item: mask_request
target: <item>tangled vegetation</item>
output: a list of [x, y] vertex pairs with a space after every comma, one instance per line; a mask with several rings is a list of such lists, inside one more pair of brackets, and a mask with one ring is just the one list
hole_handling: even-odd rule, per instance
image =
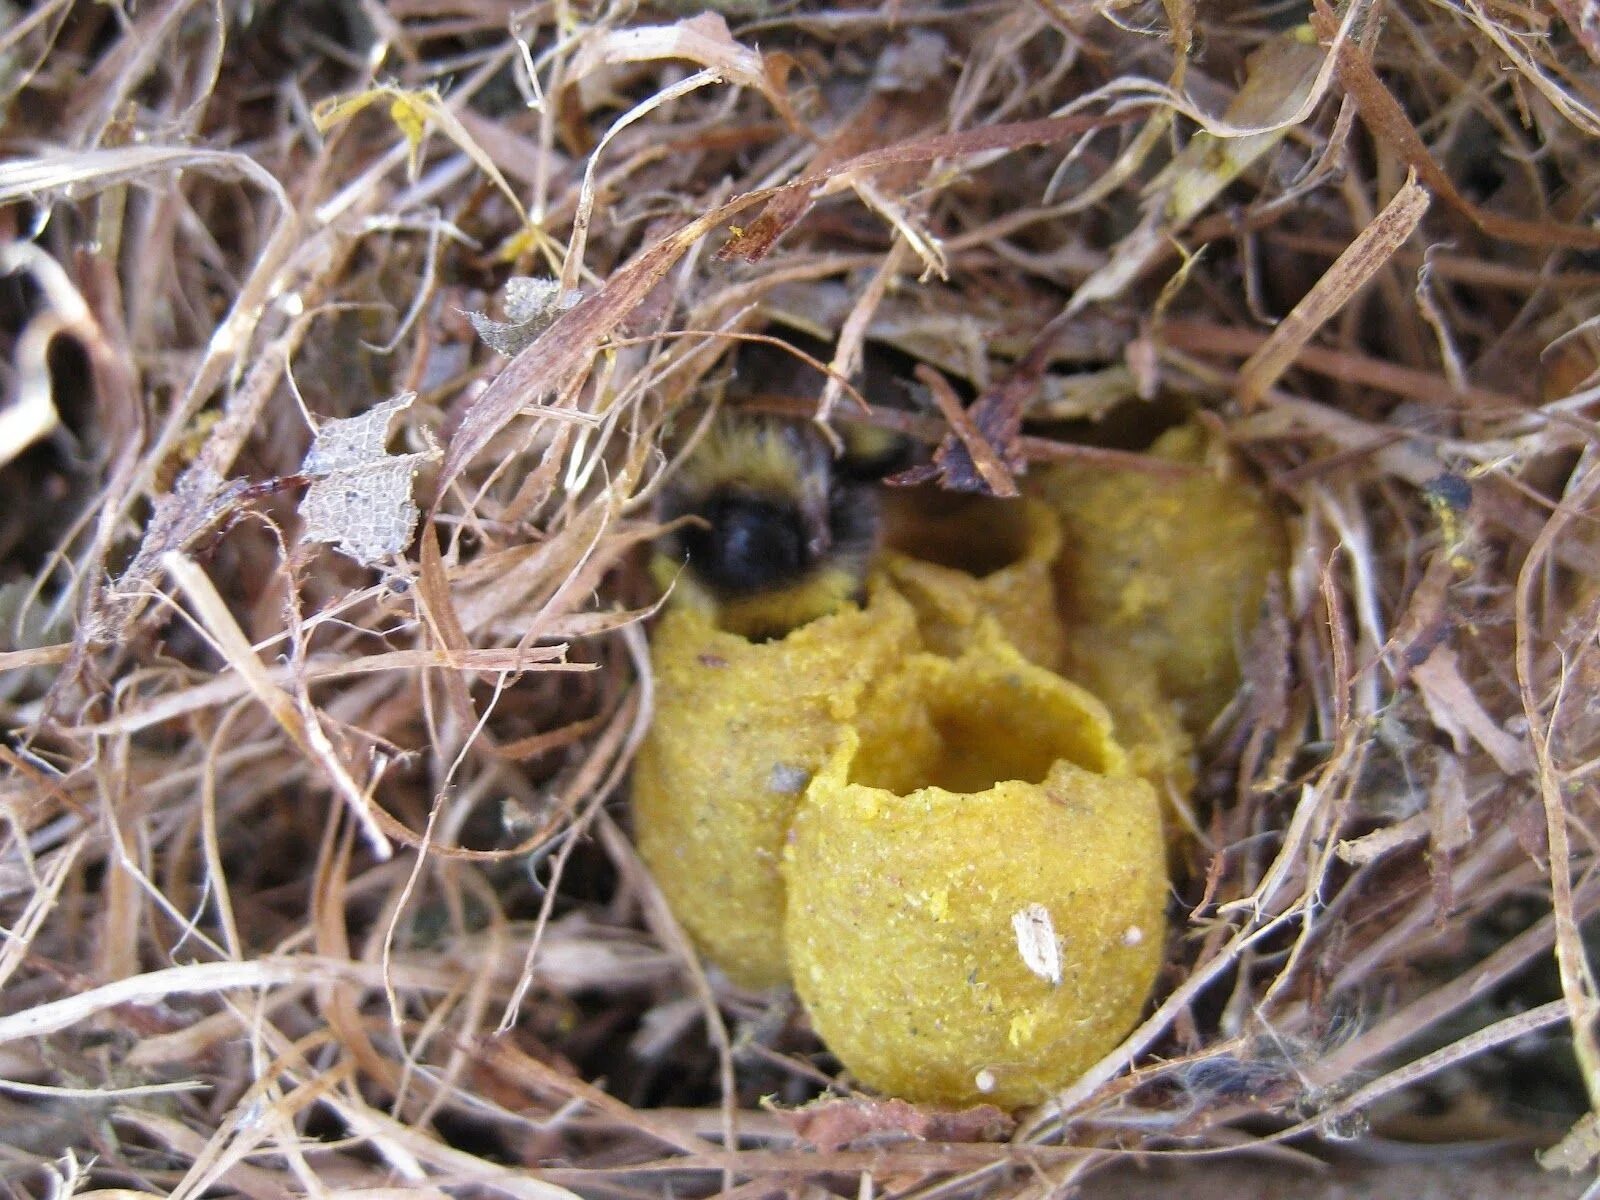
[[[1600, 897], [1597, 856], [1600, 305], [1600, 28], [1578, 0], [1356, 0], [1196, 6], [1183, 0], [654, 4], [422, 0], [0, 1], [0, 1176], [12, 1194], [324, 1196], [370, 1189], [521, 1197], [1102, 1195], [1130, 1159], [1186, 1180], [1214, 1161], [1368, 1159], [1410, 1142], [1489, 1148], [1579, 1194], [1600, 1155], [1600, 998], [1584, 942]], [[699, 964], [629, 842], [624, 781], [652, 714], [647, 627], [659, 599], [644, 564], [656, 491], [706, 391], [724, 385], [735, 350], [780, 340], [830, 367], [821, 395], [753, 397], [776, 412], [863, 415], [922, 440], [944, 480], [1000, 492], [1033, 464], [1119, 462], [1188, 418], [1205, 425], [1290, 522], [1290, 572], [1242, 649], [1244, 686], [1207, 730], [1156, 1001], [1126, 1041], [1046, 1106], [939, 1113], [854, 1092], [789, 1000], [738, 988]], [[894, 404], [868, 384], [889, 363]]]

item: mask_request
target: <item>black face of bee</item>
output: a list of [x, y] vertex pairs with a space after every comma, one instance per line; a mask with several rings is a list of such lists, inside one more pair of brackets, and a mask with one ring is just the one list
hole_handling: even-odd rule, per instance
[[877, 541], [879, 507], [875, 488], [854, 481], [834, 458], [831, 446], [817, 429], [805, 423], [723, 413], [664, 486], [658, 498], [656, 518], [673, 526], [662, 546], [666, 557], [686, 567], [683, 596], [689, 603], [711, 604], [723, 629], [757, 640], [781, 637], [801, 625], [865, 600], [866, 579]]
[[711, 587], [730, 595], [778, 589], [801, 578], [812, 564], [800, 513], [794, 505], [755, 497], [723, 494], [710, 497], [697, 512], [701, 521], [684, 529], [680, 535], [682, 547], [697, 573]]

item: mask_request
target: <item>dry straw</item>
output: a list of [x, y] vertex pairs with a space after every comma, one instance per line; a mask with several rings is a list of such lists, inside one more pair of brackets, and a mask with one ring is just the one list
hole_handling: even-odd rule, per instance
[[[1092, 3], [663, 6], [388, 3], [0, 4], [0, 978], [0, 1176], [14, 1195], [651, 1195], [1056, 1196], [1098, 1187], [1137, 1154], [1185, 1180], [1216, 1158], [1371, 1156], [1402, 1141], [1463, 1144], [1595, 1178], [1598, 994], [1585, 943], [1596, 906], [1597, 503], [1600, 37], [1585, 5], [1351, 0], [1345, 6]], [[738, 344], [774, 335], [817, 337], [832, 380], [814, 406], [855, 410], [867, 362], [885, 353], [932, 396], [920, 413], [878, 412], [1002, 489], [1033, 460], [1121, 455], [1182, 411], [1199, 411], [1293, 518], [1293, 570], [1245, 649], [1246, 687], [1207, 739], [1196, 844], [1157, 1001], [1123, 1045], [1043, 1110], [950, 1116], [861, 1098], [792, 1111], [846, 1085], [785, 999], [736, 992], [699, 965], [627, 841], [623, 783], [652, 710], [645, 625], [657, 599], [639, 567], [655, 490]], [[318, 530], [382, 530], [360, 560], [300, 536], [305, 454], [315, 433], [409, 391], [416, 399], [317, 510]], [[416, 534], [362, 480], [381, 472], [391, 495], [418, 471]]]

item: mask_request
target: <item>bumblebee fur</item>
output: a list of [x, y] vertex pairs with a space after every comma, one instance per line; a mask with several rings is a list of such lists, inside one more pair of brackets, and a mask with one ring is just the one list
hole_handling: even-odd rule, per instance
[[726, 411], [716, 417], [704, 438], [662, 488], [657, 517], [677, 526], [662, 542], [663, 569], [685, 568], [677, 582], [678, 600], [713, 609], [722, 628], [758, 640], [780, 637], [804, 623], [861, 602], [880, 535], [880, 504], [873, 480], [882, 475], [890, 444], [882, 438], [846, 434], [846, 452], [838, 458], [818, 427], [798, 421]]

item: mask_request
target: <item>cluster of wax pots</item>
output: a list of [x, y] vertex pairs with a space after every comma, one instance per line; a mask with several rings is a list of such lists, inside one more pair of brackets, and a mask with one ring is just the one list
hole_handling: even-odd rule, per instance
[[635, 767], [634, 806], [639, 847], [682, 925], [733, 981], [756, 988], [792, 982], [826, 1044], [861, 1083], [916, 1102], [1021, 1106], [1044, 1101], [1116, 1046], [1138, 1019], [1163, 959], [1173, 805], [1192, 785], [1192, 743], [1238, 687], [1237, 649], [1285, 555], [1283, 528], [1259, 491], [1209, 462], [1201, 434], [1189, 426], [1166, 434], [1151, 455], [1193, 469], [1168, 475], [1089, 464], [1032, 475], [1029, 498], [895, 519], [863, 604], [812, 621], [775, 640], [753, 641], [718, 626], [717, 612], [690, 605], [669, 610], [654, 637], [655, 720]]

